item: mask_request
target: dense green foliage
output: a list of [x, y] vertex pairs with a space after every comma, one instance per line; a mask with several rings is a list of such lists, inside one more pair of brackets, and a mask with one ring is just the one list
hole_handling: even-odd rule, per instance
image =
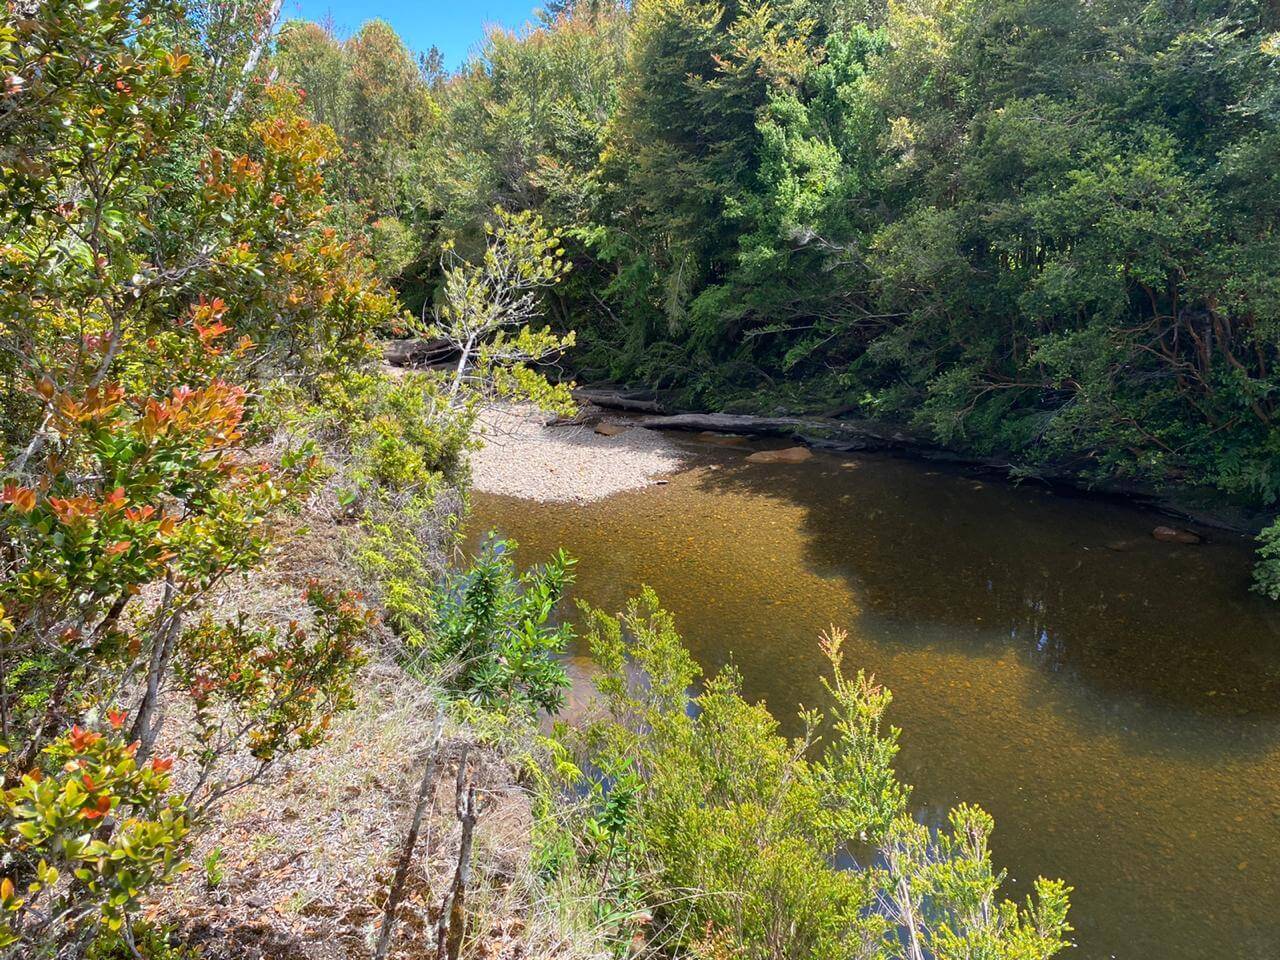
[[1255, 590], [1274, 600], [1280, 600], [1280, 520], [1277, 520], [1262, 532], [1259, 538], [1260, 547], [1258, 553], [1259, 561], [1255, 571]]
[[562, 706], [569, 679], [557, 655], [563, 654], [574, 633], [569, 625], [551, 619], [571, 582], [574, 560], [560, 552], [548, 562], [517, 575], [512, 556], [515, 544], [490, 538], [467, 570], [449, 572], [433, 593], [427, 637], [422, 651], [448, 686], [482, 707], [555, 712]]
[[910, 423], [934, 439], [974, 453], [1006, 455], [1019, 471], [1069, 473], [1086, 480], [1194, 486], [1258, 510], [1280, 498], [1280, 289], [1276, 280], [1280, 194], [1272, 168], [1280, 147], [1280, 25], [1274, 5], [1259, 1], [967, 0], [960, 2], [638, 0], [631, 6], [598, 1], [561, 4], [520, 37], [496, 31], [480, 54], [429, 92], [439, 109], [419, 139], [406, 143], [414, 208], [404, 224], [419, 254], [398, 281], [417, 303], [439, 279], [430, 252], [443, 242], [474, 243], [490, 205], [538, 210], [564, 235], [575, 271], [556, 293], [554, 316], [580, 333], [576, 364], [589, 376], [675, 387], [698, 406], [840, 410]]
[[907, 814], [908, 791], [893, 774], [899, 732], [882, 721], [892, 696], [869, 676], [844, 673], [841, 650], [844, 634], [834, 629], [821, 639], [832, 670], [826, 684], [830, 709], [802, 713], [799, 736], [789, 740], [764, 705], [746, 702], [732, 667], [709, 679], [691, 696], [700, 672], [653, 593], [647, 591], [617, 617], [588, 609], [588, 641], [600, 672], [595, 681], [602, 707], [581, 731], [571, 736], [559, 770], [568, 790], [585, 798], [568, 821], [547, 832], [538, 851], [549, 879], [578, 872], [595, 878], [604, 894], [595, 919], [665, 954], [712, 960], [743, 958], [803, 960], [996, 957], [1030, 960], [1052, 957], [1066, 946], [1068, 889], [1059, 881], [1038, 880], [1025, 909], [997, 897], [1003, 876], [992, 867], [988, 846], [993, 821], [979, 809], [961, 805], [936, 837]]
[[392, 225], [412, 210], [413, 200], [407, 175], [412, 143], [422, 136], [438, 110], [425, 83], [420, 66], [387, 23], [373, 19], [343, 43], [315, 24], [301, 21], [284, 24], [276, 40], [276, 67], [303, 90], [313, 117], [333, 130], [344, 148], [339, 167], [328, 176], [335, 198], [343, 201], [342, 215], [349, 218], [355, 207], [376, 221], [386, 218], [386, 225], [376, 233], [386, 235], [396, 228]]
[[[357, 82], [319, 109], [339, 130], [304, 116], [300, 90], [268, 82], [275, 69], [266, 59], [278, 3], [57, 2], [9, 5], [0, 16], [0, 619], [0, 957], [139, 955], [140, 943], [161, 951], [164, 932], [138, 925], [138, 911], [181, 870], [193, 839], [231, 793], [261, 779], [277, 759], [322, 744], [334, 716], [355, 706], [355, 681], [378, 619], [352, 590], [309, 581], [299, 613], [242, 609], [230, 583], [260, 568], [280, 541], [284, 513], [329, 508], [360, 523], [358, 565], [371, 571], [392, 628], [445, 627], [412, 611], [437, 585], [460, 505], [474, 413], [494, 395], [566, 406], [568, 393], [529, 367], [572, 340], [527, 326], [540, 315], [539, 293], [567, 272], [557, 241], [533, 212], [500, 216], [477, 260], [451, 256], [441, 331], [467, 340], [452, 371], [389, 378], [375, 366], [375, 334], [413, 325], [371, 260], [365, 211], [394, 210], [395, 143], [431, 112], [416, 67], [389, 29], [373, 24], [344, 46]], [[530, 649], [510, 641], [489, 664], [466, 664], [498, 694], [554, 706], [562, 675], [546, 655], [562, 632], [540, 626], [567, 577], [562, 563], [527, 579], [520, 595]]]

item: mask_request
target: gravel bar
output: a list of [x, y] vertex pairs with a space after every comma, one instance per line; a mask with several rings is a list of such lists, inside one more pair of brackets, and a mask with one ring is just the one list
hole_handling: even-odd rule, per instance
[[[588, 502], [649, 485], [682, 468], [686, 455], [665, 435], [641, 427], [624, 418], [604, 417], [587, 407], [578, 419], [586, 422], [556, 423], [554, 417], [531, 408], [506, 406], [484, 411], [477, 426], [484, 445], [470, 456], [475, 490], [544, 502]], [[594, 432], [599, 421], [626, 428], [613, 437]]]

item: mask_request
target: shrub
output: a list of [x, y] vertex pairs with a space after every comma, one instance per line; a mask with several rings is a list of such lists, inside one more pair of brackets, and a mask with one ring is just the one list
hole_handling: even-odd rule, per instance
[[[330, 712], [347, 707], [364, 615], [349, 597], [314, 589], [315, 630], [273, 631], [196, 619], [213, 589], [266, 557], [273, 514], [311, 491], [320, 467], [314, 446], [288, 443], [259, 458], [251, 452], [269, 424], [256, 418], [259, 389], [266, 379], [287, 378], [313, 399], [350, 380], [372, 358], [372, 331], [390, 324], [399, 308], [357, 246], [328, 227], [322, 168], [336, 153], [332, 132], [301, 117], [294, 93], [249, 82], [274, 17], [266, 0], [230, 7], [217, 24], [151, 0], [55, 1], [0, 10], [0, 104], [5, 130], [0, 163], [0, 392], [5, 445], [0, 494], [0, 745], [6, 749], [0, 899], [9, 955], [81, 955], [102, 932], [101, 950], [134, 945], [129, 918], [147, 892], [173, 875], [199, 814], [236, 785], [212, 780], [213, 762], [240, 745], [259, 763], [321, 740]], [[175, 673], [195, 701], [201, 749], [184, 797], [169, 796], [168, 764], [154, 754]]]
[[392, 491], [423, 492], [460, 482], [464, 472], [463, 457], [470, 444], [475, 407], [452, 404], [444, 394], [440, 381], [429, 374], [407, 373], [401, 379], [380, 378], [371, 382], [353, 401], [358, 414], [349, 427], [352, 461], [349, 473], [353, 483], [367, 491], [377, 486]]
[[100, 925], [111, 931], [119, 931], [129, 913], [138, 908], [140, 898], [152, 885], [168, 880], [180, 866], [190, 825], [183, 802], [170, 794], [170, 760], [155, 758], [144, 764], [137, 763], [137, 743], [127, 743], [121, 733], [125, 716], [112, 712], [105, 733], [75, 726], [47, 746], [38, 763], [0, 794], [0, 837], [4, 852], [4, 875], [0, 882], [0, 947], [48, 945], [78, 937]]
[[[906, 814], [907, 791], [892, 771], [899, 731], [882, 723], [892, 696], [862, 672], [853, 677], [844, 672], [840, 630], [823, 635], [823, 648], [830, 663], [828, 715], [814, 709], [801, 714], [801, 736], [787, 740], [766, 707], [742, 699], [739, 676], [731, 667], [708, 679], [690, 696], [700, 673], [652, 591], [647, 590], [617, 618], [589, 608], [587, 640], [601, 672], [596, 682], [606, 716], [565, 737], [581, 764], [567, 773], [566, 790], [587, 800], [586, 810], [543, 837], [543, 865], [551, 870], [595, 870], [619, 917], [634, 917], [641, 905], [651, 913], [653, 946], [703, 957], [801, 958], [1050, 957], [1067, 945], [1067, 889], [1059, 882], [1037, 881], [1037, 899], [1024, 910], [995, 898], [1004, 875], [994, 872], [986, 845], [992, 820], [976, 808], [960, 807], [952, 814], [951, 829], [935, 838]], [[839, 869], [838, 860], [854, 851], [879, 851], [878, 858], [853, 869]]]
[[435, 667], [442, 670], [448, 684], [467, 698], [485, 707], [509, 706], [555, 712], [562, 705], [569, 678], [555, 656], [563, 652], [573, 633], [569, 624], [554, 624], [555, 609], [573, 580], [572, 569], [575, 561], [560, 552], [548, 562], [517, 575], [512, 557], [515, 543], [489, 538], [468, 570], [448, 573], [435, 592], [424, 654]]
[[[259, 563], [269, 540], [262, 522], [272, 509], [307, 485], [313, 462], [306, 453], [277, 468], [243, 461], [239, 447], [244, 391], [218, 380], [201, 389], [177, 388], [166, 398], [127, 398], [118, 387], [89, 388], [81, 397], [50, 389], [47, 403], [57, 442], [40, 461], [37, 487], [10, 480], [0, 494], [0, 527], [13, 573], [0, 586], [0, 599], [14, 621], [2, 654], [27, 665], [21, 684], [0, 697], [0, 718], [9, 744], [23, 743], [21, 764], [29, 764], [51, 730], [79, 709], [74, 698], [141, 660], [147, 689], [139, 708], [136, 730], [145, 756], [155, 738], [151, 723], [163, 668], [169, 661], [184, 614], [229, 574]], [[130, 623], [122, 614], [144, 586], [165, 582], [160, 602]], [[11, 709], [9, 696], [17, 697], [18, 710]]]
[[[315, 621], [309, 631], [293, 621], [284, 629], [248, 626], [243, 618], [218, 624], [208, 615], [184, 635], [174, 675], [186, 689], [194, 707], [197, 779], [189, 794], [196, 797], [207, 786], [200, 808], [205, 809], [230, 792], [259, 778], [276, 757], [315, 746], [325, 740], [332, 715], [354, 706], [352, 683], [355, 670], [366, 661], [360, 645], [373, 618], [372, 612], [358, 605], [354, 594], [332, 591], [313, 581], [305, 592]], [[218, 761], [241, 747], [258, 762], [231, 782], [211, 781]]]
[[1254, 574], [1254, 590], [1274, 600], [1280, 600], [1280, 519], [1278, 519], [1259, 535], [1258, 561]]

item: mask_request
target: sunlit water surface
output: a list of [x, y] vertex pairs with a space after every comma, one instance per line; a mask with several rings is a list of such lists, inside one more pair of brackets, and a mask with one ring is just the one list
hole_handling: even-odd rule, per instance
[[687, 441], [694, 467], [668, 483], [587, 505], [542, 504], [475, 494], [471, 541], [490, 528], [519, 541], [522, 564], [542, 559], [561, 545], [580, 560], [575, 595], [614, 611], [644, 583], [656, 588], [700, 663], [711, 670], [731, 661], [741, 669], [748, 697], [765, 700], [780, 718], [822, 700], [817, 633], [831, 623], [848, 627], [847, 662], [869, 669], [895, 693], [890, 719], [903, 730], [898, 768], [920, 817], [936, 825], [959, 800], [979, 803], [996, 817], [995, 858], [1010, 871], [1005, 893], [1021, 900], [1036, 875], [1061, 876], [1075, 888], [1072, 914], [1078, 959], [1280, 958], [1280, 609], [1249, 594], [1249, 544], [1226, 535], [1199, 546], [1167, 545], [1149, 537], [1160, 518], [1125, 506], [997, 483], [889, 457], [819, 457], [799, 465], [751, 465], [743, 451]]

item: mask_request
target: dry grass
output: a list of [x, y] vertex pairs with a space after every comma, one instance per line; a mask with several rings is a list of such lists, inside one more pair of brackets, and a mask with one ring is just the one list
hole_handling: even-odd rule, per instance
[[[200, 836], [188, 871], [150, 911], [153, 917], [173, 925], [182, 941], [197, 946], [209, 960], [322, 960], [369, 957], [378, 933], [387, 889], [403, 841], [438, 704], [436, 691], [403, 671], [385, 652], [375, 650], [357, 685], [357, 708], [336, 718], [327, 744], [281, 762], [266, 779], [229, 797]], [[489, 960], [592, 955], [566, 949], [571, 938], [547, 933], [547, 918], [530, 919], [530, 804], [509, 763], [497, 752], [471, 745], [469, 767], [480, 799], [468, 906], [473, 919], [464, 955]], [[304, 615], [301, 588], [312, 576], [355, 587], [347, 557], [354, 529], [319, 511], [291, 520], [281, 540], [285, 547], [265, 569], [228, 585], [214, 606], [276, 623]], [[475, 732], [455, 725], [447, 727], [433, 813], [424, 827], [399, 916], [392, 957], [435, 958], [435, 928], [441, 899], [456, 863], [459, 832], [454, 810], [455, 775], [463, 744], [475, 740]], [[185, 733], [182, 704], [173, 703], [165, 739], [175, 746]], [[221, 878], [214, 886], [204, 862], [216, 855]]]
[[385, 882], [386, 865], [402, 833], [403, 809], [411, 795], [416, 745], [434, 712], [430, 696], [387, 667], [367, 669], [361, 679], [358, 707], [335, 723], [331, 740], [322, 747], [284, 762], [268, 780], [229, 798], [213, 828], [203, 834], [192, 859], [197, 863], [218, 849], [225, 876], [218, 888], [210, 890], [204, 870], [192, 870], [173, 901], [173, 916], [205, 946], [209, 956], [253, 956], [253, 945], [273, 945], [268, 955], [315, 957], [363, 955], [368, 926], [377, 916], [377, 898]]

